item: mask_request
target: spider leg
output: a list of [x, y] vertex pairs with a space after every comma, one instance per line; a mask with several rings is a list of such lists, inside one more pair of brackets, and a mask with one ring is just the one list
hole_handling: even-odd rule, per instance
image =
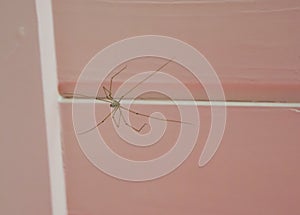
[[104, 86], [103, 85], [103, 90], [105, 94], [105, 97], [110, 100], [112, 100], [113, 99], [111, 95], [112, 94], [111, 91], [110, 91]]
[[113, 99], [112, 94], [112, 89], [113, 79], [124, 70], [128, 67], [127, 66], [126, 64], [125, 66], [120, 69], [120, 70], [111, 77], [110, 82], [109, 89], [108, 89], [104, 86], [103, 85], [103, 90], [105, 94], [107, 99]]
[[86, 99], [93, 99], [106, 102], [111, 103], [112, 103], [111, 99], [98, 97], [88, 96], [83, 94], [73, 93], [64, 93], [60, 95], [64, 96], [62, 97], [69, 98]]
[[118, 75], [124, 70], [127, 68], [127, 65], [126, 65], [119, 70], [121, 71], [119, 71], [112, 76], [110, 80], [110, 85], [109, 87], [110, 97], [112, 92], [112, 87], [113, 79]]
[[141, 127], [137, 128], [129, 124], [125, 119], [125, 118], [122, 113], [121, 109], [119, 107], [120, 113], [120, 115], [122, 119], [126, 126], [130, 127], [131, 128], [137, 132], [139, 133], [147, 124], [148, 123], [144, 123]]
[[128, 111], [131, 113], [132, 113], [138, 116], [148, 117], [154, 119], [162, 121], [170, 122], [179, 123], [188, 124], [192, 125], [192, 124], [188, 122], [178, 121], [180, 120], [165, 119], [157, 117], [155, 117], [148, 115], [138, 112], [132, 110], [124, 107], [122, 106], [120, 106], [120, 108]]
[[91, 128], [87, 130], [83, 131], [77, 134], [81, 135], [89, 132], [96, 128], [106, 121], [106, 119], [110, 117], [116, 110], [117, 109], [113, 109], [107, 116], [105, 116], [103, 120], [98, 123], [98, 124]]
[[[119, 107], [115, 108], [118, 110], [115, 111], [114, 112], [112, 115], [113, 120], [117, 128], [119, 128], [121, 119], [121, 112], [120, 114], [121, 111]], [[117, 111], [119, 111], [119, 113], [118, 120], [115, 119], [115, 115]]]
[[170, 59], [161, 66], [154, 71], [155, 72], [150, 73], [150, 75], [146, 76], [143, 80], [138, 83], [124, 94], [119, 100], [119, 102], [127, 95], [135, 89], [140, 85], [150, 78], [158, 72], [162, 70], [165, 67], [171, 62], [174, 60]]

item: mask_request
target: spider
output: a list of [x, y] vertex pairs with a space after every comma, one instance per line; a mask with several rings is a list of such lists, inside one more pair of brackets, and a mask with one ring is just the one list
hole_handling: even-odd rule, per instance
[[[127, 68], [126, 64], [124, 67], [123, 67], [116, 73], [110, 78], [110, 81], [109, 88], [104, 87], [103, 85], [103, 90], [105, 94], [105, 98], [96, 97], [88, 96], [81, 94], [68, 93], [64, 93], [63, 96], [67, 98], [87, 98], [94, 99], [110, 103], [110, 106], [112, 109], [101, 121], [94, 126], [90, 128], [79, 133], [77, 134], [84, 134], [89, 132], [98, 127], [102, 124], [110, 117], [112, 117], [113, 121], [118, 128], [120, 125], [121, 120], [123, 121], [125, 125], [131, 128], [135, 131], [137, 132], [141, 132], [143, 128], [148, 124], [146, 123], [139, 127], [135, 127], [128, 123], [122, 113], [122, 110], [125, 110], [136, 115], [146, 117], [152, 118], [158, 120], [177, 123], [181, 123], [190, 124], [190, 123], [177, 120], [168, 119], [164, 119], [157, 117], [151, 116], [138, 112], [132, 110], [122, 106], [121, 103], [122, 99], [131, 92], [151, 77], [168, 65], [168, 64], [173, 61], [170, 59], [162, 65], [134, 86], [124, 94], [118, 99], [115, 99], [112, 94], [112, 91], [113, 79]], [[119, 112], [119, 119], [117, 120], [115, 119], [115, 115], [118, 110]]]

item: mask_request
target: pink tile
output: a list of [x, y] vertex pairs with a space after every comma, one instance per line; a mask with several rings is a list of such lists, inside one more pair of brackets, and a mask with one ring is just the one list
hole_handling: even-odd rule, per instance
[[[179, 214], [299, 214], [300, 189], [298, 185], [300, 174], [298, 165], [300, 160], [299, 110], [291, 108], [259, 107], [228, 107], [226, 128], [220, 147], [209, 163], [203, 167], [198, 166], [199, 157], [206, 142], [211, 124], [210, 107], [198, 106], [201, 127], [194, 150], [181, 166], [166, 176], [154, 180], [139, 182], [125, 181], [110, 176], [96, 168], [88, 159], [80, 148], [74, 132], [71, 103], [60, 103], [68, 206], [69, 215], [123, 214]], [[144, 35], [161, 35], [176, 38], [190, 44], [204, 55], [215, 70], [221, 82], [227, 101], [251, 101], [300, 102], [300, 32], [299, 28], [300, 4], [297, 0], [251, 1], [129, 1], [114, 1], [54, 0], [53, 5], [59, 81], [59, 89], [61, 93], [73, 92], [76, 82], [84, 67], [96, 53], [113, 43], [129, 37]], [[161, 156], [173, 147], [180, 130], [180, 124], [169, 123], [163, 137], [155, 144], [149, 147], [135, 147], [128, 144], [117, 135], [110, 118], [98, 128], [109, 147], [121, 156], [134, 160], [147, 160]], [[196, 100], [208, 100], [204, 86], [188, 70], [181, 66], [172, 63], [162, 71], [179, 79], [190, 91]], [[149, 58], [124, 62], [129, 68], [114, 80], [113, 92], [132, 76], [161, 66], [161, 61]], [[156, 89], [162, 87], [172, 89], [171, 95], [172, 99], [188, 99], [177, 84], [154, 76], [151, 81], [143, 84], [143, 88]], [[172, 106], [147, 104], [135, 106], [139, 112], [148, 113], [161, 110], [169, 118], [179, 119], [177, 109]], [[106, 87], [111, 76], [104, 74], [100, 70], [79, 86], [88, 92], [100, 84], [99, 77]], [[97, 121], [101, 121], [110, 109], [102, 104], [96, 104]], [[163, 99], [167, 98], [152, 92], [140, 96], [145, 99]], [[147, 119], [132, 116], [132, 124], [137, 127], [143, 124]], [[81, 127], [87, 129], [93, 126], [88, 124]], [[134, 86], [137, 81], [130, 81], [129, 85]], [[149, 131], [149, 127], [145, 127], [144, 133]], [[116, 68], [110, 75], [119, 70]], [[102, 91], [98, 96], [104, 96]], [[209, 100], [219, 100], [214, 97]]]
[[[253, 107], [229, 107], [225, 132], [219, 149], [211, 161], [205, 166], [200, 168], [197, 163], [207, 137], [210, 126], [210, 107], [199, 107], [201, 126], [196, 146], [191, 154], [179, 168], [164, 177], [144, 182], [134, 182], [120, 180], [107, 175], [95, 167], [85, 156], [81, 150], [75, 136], [73, 129], [71, 113], [71, 104], [62, 103], [60, 107], [62, 116], [64, 156], [69, 214], [76, 215], [86, 214], [91, 215], [102, 213], [109, 214], [183, 214], [300, 214], [300, 208], [298, 202], [300, 198], [300, 189], [299, 185], [300, 177], [299, 164], [300, 160], [300, 138], [299, 129], [300, 117], [299, 112], [291, 108]], [[164, 136], [160, 141], [153, 146], [146, 148], [133, 147], [128, 145], [117, 136], [113, 128], [110, 119], [104, 124], [99, 129], [109, 147], [120, 155], [130, 159], [145, 160], [157, 157], [168, 151], [174, 142], [175, 134], [178, 134], [178, 125], [169, 124]], [[153, 107], [158, 111], [165, 111], [170, 114], [171, 107], [160, 106], [140, 106], [144, 112], [154, 111]], [[102, 118], [109, 109], [105, 105], [97, 104], [97, 117]], [[132, 123], [141, 123], [140, 119]]]
[[[280, 0], [270, 1], [265, 0], [257, 2], [245, 1], [193, 1], [189, 3], [177, 3], [166, 1], [115, 1], [91, 1], [87, 2], [82, 0], [70, 1], [66, 0], [60, 1], [54, 0], [54, 14], [58, 68], [61, 92], [66, 92], [72, 89], [78, 76], [88, 61], [98, 52], [113, 43], [126, 38], [141, 35], [162, 35], [176, 38], [185, 42], [194, 47], [204, 55], [215, 69], [222, 82], [228, 100], [267, 101], [287, 101], [294, 102], [299, 101], [300, 77], [300, 46], [299, 42], [300, 34], [299, 26], [300, 10], [300, 3], [295, 0], [284, 1]], [[192, 88], [196, 95], [196, 99], [205, 99], [205, 94], [196, 92], [202, 91], [198, 87], [194, 88], [190, 78], [181, 77], [183, 82]]]

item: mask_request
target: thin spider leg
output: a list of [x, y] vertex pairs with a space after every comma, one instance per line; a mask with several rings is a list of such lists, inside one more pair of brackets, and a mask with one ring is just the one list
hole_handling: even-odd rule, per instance
[[128, 123], [125, 119], [125, 118], [122, 113], [121, 109], [119, 107], [120, 113], [120, 115], [122, 119], [126, 126], [130, 127], [131, 128], [137, 132], [140, 132], [147, 124], [148, 123], [144, 123], [140, 128], [136, 128]]
[[118, 129], [120, 124], [117, 124], [116, 120], [114, 115], [113, 114], [112, 118], [114, 122], [117, 127]]
[[119, 115], [119, 117], [118, 122], [120, 126], [121, 119], [121, 115], [122, 115], [120, 107], [118, 107]]
[[87, 133], [91, 131], [99, 126], [106, 121], [106, 119], [110, 117], [116, 110], [116, 108], [114, 108], [105, 118], [96, 125], [93, 127], [89, 129], [82, 132], [78, 133], [79, 135]]
[[123, 68], [111, 77], [110, 82], [109, 89], [108, 89], [104, 86], [103, 85], [103, 90], [107, 99], [113, 99], [112, 94], [112, 87], [113, 79], [124, 70], [128, 67], [127, 66], [126, 64]]
[[119, 115], [118, 122], [115, 118], [115, 115], [118, 110], [120, 112], [121, 111], [119, 107], [116, 107], [117, 110], [115, 111], [114, 112], [112, 115], [113, 120], [115, 124], [117, 127], [118, 129], [120, 125], [121, 116], [121, 112]]
[[110, 103], [112, 103], [112, 101], [106, 98], [102, 98], [98, 97], [89, 96], [81, 94], [67, 93], [63, 93], [62, 96], [66, 98], [85, 98], [98, 100]]
[[103, 85], [103, 90], [105, 94], [105, 97], [110, 100], [114, 98], [111, 96], [111, 92], [104, 86]]
[[129, 90], [122, 96], [121, 97], [119, 100], [119, 102], [127, 95], [135, 89], [140, 85], [143, 83], [158, 72], [160, 71], [171, 62], [172, 62], [172, 59], [169, 59], [169, 60], [153, 72], [142, 80]]
[[192, 125], [192, 123], [181, 121], [179, 120], [165, 119], [157, 117], [155, 117], [148, 115], [138, 112], [132, 110], [124, 107], [122, 106], [120, 106], [120, 108], [125, 110], [129, 111], [129, 112], [139, 116], [147, 117], [158, 120], [163, 121], [178, 123], [180, 123]]
[[122, 69], [113, 75], [110, 80], [109, 92], [109, 96], [112, 97], [112, 87], [113, 79], [118, 75], [124, 70], [128, 67], [127, 66], [126, 64]]

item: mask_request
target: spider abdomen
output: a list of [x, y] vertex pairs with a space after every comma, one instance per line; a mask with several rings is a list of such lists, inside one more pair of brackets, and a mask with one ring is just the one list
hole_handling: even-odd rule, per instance
[[120, 105], [121, 104], [117, 101], [115, 100], [114, 99], [110, 105], [110, 107], [115, 108], [115, 107], [119, 107]]

